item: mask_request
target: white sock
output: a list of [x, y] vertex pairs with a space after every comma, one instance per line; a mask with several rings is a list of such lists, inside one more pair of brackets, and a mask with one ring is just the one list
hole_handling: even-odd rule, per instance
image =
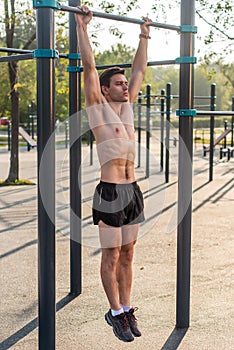
[[124, 313], [124, 311], [122, 307], [120, 308], [122, 309], [116, 310], [111, 309], [111, 313], [113, 317], [114, 317], [121, 314], [122, 313]]
[[129, 310], [133, 307], [129, 306], [125, 306], [121, 304], [119, 305], [123, 308], [124, 312], [129, 312]]

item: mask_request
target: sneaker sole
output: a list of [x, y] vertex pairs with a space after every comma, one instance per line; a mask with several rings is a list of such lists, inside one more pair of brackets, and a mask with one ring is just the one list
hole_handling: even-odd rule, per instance
[[111, 326], [116, 337], [120, 340], [126, 342], [131, 342], [135, 339], [134, 338], [131, 340], [124, 339], [119, 336], [119, 334], [118, 334], [113, 326], [113, 325], [108, 315], [109, 314], [105, 314], [105, 319], [108, 325]]

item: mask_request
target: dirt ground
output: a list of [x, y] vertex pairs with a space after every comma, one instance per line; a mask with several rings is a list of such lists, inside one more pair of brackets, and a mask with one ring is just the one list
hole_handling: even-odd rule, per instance
[[[88, 164], [88, 152], [84, 151], [83, 174], [83, 235], [82, 258], [82, 294], [76, 298], [70, 298], [69, 235], [68, 187], [69, 179], [67, 150], [61, 149], [57, 151], [58, 178], [57, 191], [58, 196], [56, 247], [56, 297], [57, 301], [56, 326], [56, 350], [110, 350], [114, 349], [155, 350], [232, 350], [234, 342], [234, 179], [234, 159], [220, 161], [216, 155], [214, 166], [214, 181], [208, 182], [208, 158], [202, 157], [202, 149], [194, 149], [194, 165], [192, 215], [191, 295], [190, 306], [190, 327], [186, 330], [175, 330], [176, 317], [177, 203], [177, 176], [176, 155], [171, 163], [170, 184], [165, 184], [164, 175], [158, 171], [158, 164], [152, 164], [150, 180], [143, 179], [144, 171], [143, 167], [135, 170], [145, 198], [146, 212], [146, 223], [141, 226], [140, 236], [135, 250], [134, 267], [134, 280], [132, 296], [132, 303], [140, 309], [136, 313], [143, 336], [128, 345], [116, 339], [110, 327], [105, 323], [104, 315], [108, 308], [107, 300], [103, 291], [99, 275], [100, 255], [96, 230], [90, 223], [91, 201], [93, 190], [98, 179], [99, 171], [94, 162], [93, 167]], [[37, 186], [0, 187], [1, 205], [0, 211], [1, 273], [1, 339], [0, 350], [15, 349], [31, 350], [38, 349], [38, 293], [37, 280], [38, 276], [37, 247]], [[20, 154], [20, 177], [37, 182], [36, 149], [29, 152], [22, 150]], [[8, 152], [1, 152], [0, 178], [5, 178], [8, 170], [9, 158]]]

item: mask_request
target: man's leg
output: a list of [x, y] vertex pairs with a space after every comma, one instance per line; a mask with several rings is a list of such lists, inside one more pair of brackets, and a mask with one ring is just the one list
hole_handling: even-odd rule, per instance
[[107, 322], [113, 329], [114, 334], [121, 340], [126, 342], [130, 342], [134, 340], [133, 336], [131, 332], [130, 327], [125, 314], [119, 302], [119, 294], [117, 276], [117, 266], [119, 261], [121, 246], [122, 235], [121, 234], [121, 228], [111, 227], [101, 222], [99, 224], [99, 231], [100, 241], [102, 249], [101, 270], [101, 275], [103, 286], [109, 302], [111, 309], [105, 314], [105, 318]]
[[131, 293], [133, 274], [133, 264], [134, 246], [136, 242], [137, 236], [139, 229], [139, 225], [130, 225], [122, 227], [122, 240], [123, 244], [121, 248], [120, 255], [117, 272], [118, 273], [119, 291], [120, 304], [121, 304], [125, 312], [132, 334], [137, 337], [141, 336], [140, 330], [138, 329], [137, 320], [134, 314], [134, 312], [138, 309], [131, 306]]
[[119, 289], [120, 304], [127, 306], [131, 306], [131, 293], [133, 273], [132, 266], [133, 262], [134, 248], [136, 241], [139, 229], [139, 224], [133, 225], [127, 225], [122, 227], [122, 244], [118, 263], [117, 272], [117, 277]]
[[99, 234], [102, 251], [101, 266], [100, 270], [102, 282], [103, 286], [109, 302], [110, 306], [112, 310], [117, 310], [121, 309], [119, 302], [119, 297], [117, 275], [117, 267], [120, 255], [121, 243], [122, 239], [121, 234], [121, 228], [109, 226], [100, 221], [99, 226]]

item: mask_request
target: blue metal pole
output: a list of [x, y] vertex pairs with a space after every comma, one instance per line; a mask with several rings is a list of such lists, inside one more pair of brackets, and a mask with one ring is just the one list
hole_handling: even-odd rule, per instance
[[[178, 190], [178, 218], [177, 241], [177, 278], [176, 313], [176, 328], [188, 328], [190, 316], [190, 277], [191, 255], [191, 225], [192, 217], [191, 213], [192, 205], [192, 165], [193, 143], [193, 116], [181, 116], [179, 119], [179, 133], [180, 137], [179, 144]], [[188, 64], [180, 63], [180, 77], [179, 108], [191, 110], [193, 108], [194, 92], [194, 66], [190, 63]], [[195, 19], [195, 0], [181, 0], [181, 25], [194, 25]], [[194, 34], [190, 33], [181, 33], [180, 50], [180, 56], [194, 56]]]

